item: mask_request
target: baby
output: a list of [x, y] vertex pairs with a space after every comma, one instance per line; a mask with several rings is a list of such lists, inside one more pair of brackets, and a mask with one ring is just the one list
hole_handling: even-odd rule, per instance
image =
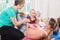
[[33, 8], [30, 12], [30, 15], [26, 16], [28, 17], [26, 18], [30, 20], [29, 25], [35, 27], [36, 27], [37, 22], [36, 13], [36, 12]]
[[[28, 30], [29, 32], [29, 28], [33, 28], [31, 29], [37, 28], [37, 23], [36, 12], [34, 9], [31, 10], [29, 15], [27, 15], [27, 19], [31, 20], [29, 21], [31, 22], [28, 22], [27, 26], [28, 25], [26, 30]], [[25, 37], [21, 40], [33, 40], [27, 37]], [[27, 31], [25, 31], [25, 35], [27, 35], [28, 37], [28, 35]]]

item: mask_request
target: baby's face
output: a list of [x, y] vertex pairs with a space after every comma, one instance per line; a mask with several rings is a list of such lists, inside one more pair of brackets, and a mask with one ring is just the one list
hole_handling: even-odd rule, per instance
[[36, 16], [36, 14], [35, 10], [31, 10], [30, 15], [32, 16]]

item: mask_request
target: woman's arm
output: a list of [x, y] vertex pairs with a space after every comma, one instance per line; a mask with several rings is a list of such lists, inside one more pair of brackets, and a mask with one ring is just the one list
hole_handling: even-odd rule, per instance
[[47, 34], [43, 31], [38, 29], [33, 30], [35, 29], [31, 30], [30, 28], [31, 31], [29, 31], [28, 36], [28, 38], [37, 39], [41, 39], [47, 37], [49, 35], [45, 35]]
[[28, 19], [24, 19], [20, 21], [16, 21], [18, 20], [14, 17], [15, 18], [11, 18], [12, 23], [16, 26], [20, 25], [25, 22], [29, 22], [29, 20]]
[[[28, 38], [37, 39], [44, 38], [48, 36], [45, 34], [47, 34], [43, 29], [37, 28], [32, 28], [34, 29], [31, 28], [27, 28], [26, 33], [25, 37], [26, 35]], [[29, 27], [29, 25], [27, 26]]]

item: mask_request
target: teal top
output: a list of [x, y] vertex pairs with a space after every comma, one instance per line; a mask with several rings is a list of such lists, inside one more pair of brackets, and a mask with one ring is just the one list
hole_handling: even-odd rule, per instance
[[16, 17], [16, 15], [17, 9], [16, 11], [12, 8], [14, 7], [10, 7], [6, 9], [1, 12], [0, 17], [0, 28], [4, 26], [12, 26], [12, 22], [10, 18], [15, 17]]

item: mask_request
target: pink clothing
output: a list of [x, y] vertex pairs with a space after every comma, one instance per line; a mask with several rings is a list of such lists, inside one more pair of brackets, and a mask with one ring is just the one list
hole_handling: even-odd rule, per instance
[[30, 39], [26, 37], [25, 37], [21, 40], [33, 40], [31, 39]]
[[[26, 37], [25, 37], [21, 40], [35, 40], [35, 39], [30, 39]], [[36, 40], [40, 40], [41, 39], [37, 39]]]

